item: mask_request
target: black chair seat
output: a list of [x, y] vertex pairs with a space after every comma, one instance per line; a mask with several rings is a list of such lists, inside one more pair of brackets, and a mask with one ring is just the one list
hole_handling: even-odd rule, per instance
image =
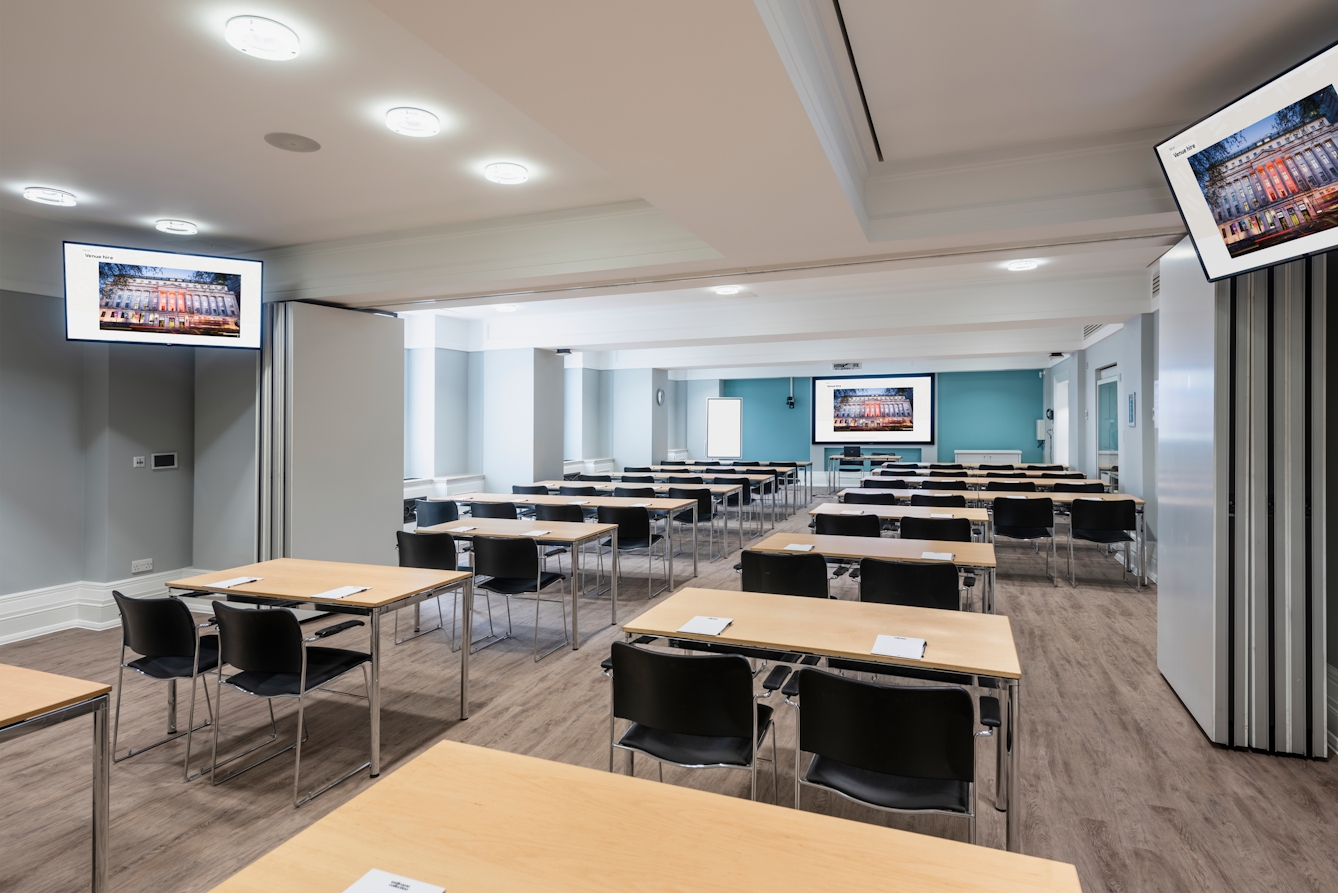
[[[725, 737], [703, 736], [663, 731], [634, 722], [618, 741], [620, 745], [637, 749], [661, 760], [687, 766], [700, 766], [721, 765], [750, 766], [752, 750], [746, 737]], [[771, 722], [772, 708], [765, 705], [757, 705], [758, 740], [760, 744]]]
[[1111, 544], [1121, 542], [1131, 542], [1136, 538], [1126, 530], [1104, 530], [1078, 529], [1072, 531], [1072, 538], [1103, 544]]
[[835, 790], [855, 799], [890, 809], [919, 810], [936, 809], [966, 814], [970, 812], [970, 785], [962, 781], [918, 778], [887, 774], [861, 769], [821, 755], [815, 755], [805, 776], [806, 781]]
[[1052, 536], [1053, 532], [1051, 528], [1039, 527], [1001, 526], [996, 525], [994, 529], [995, 535], [1019, 539], [1031, 539], [1046, 538]]
[[[492, 577], [481, 583], [476, 584], [477, 588], [485, 589], [499, 594], [510, 595], [535, 591], [535, 577], [520, 577], [514, 578]], [[563, 579], [562, 575], [554, 572], [543, 571], [537, 576], [541, 588], [548, 586]]]
[[[193, 656], [159, 656], [157, 657], [143, 657], [130, 662], [126, 666], [153, 678], [162, 680], [191, 677], [194, 660]], [[214, 635], [201, 635], [200, 640], [200, 653], [198, 669], [200, 673], [217, 668], [218, 659], [218, 637]]]
[[[618, 547], [620, 551], [647, 548], [652, 544], [660, 542], [664, 537], [659, 534], [652, 534], [650, 538], [627, 539], [619, 538]], [[603, 541], [601, 545], [607, 547], [612, 545], [612, 538]]]
[[975, 684], [975, 679], [972, 675], [943, 670], [925, 669], [898, 664], [837, 658], [828, 658], [827, 663], [828, 669], [841, 671], [860, 672], [914, 679], [966, 686]]
[[[343, 649], [312, 647], [307, 649], [307, 691], [313, 689], [370, 660], [369, 654]], [[253, 695], [267, 697], [298, 694], [301, 680], [299, 673], [274, 673], [254, 671], [244, 671], [224, 679], [226, 683]]]
[[667, 641], [670, 647], [691, 651], [738, 655], [757, 660], [770, 662], [789, 663], [797, 662], [800, 656], [796, 653], [754, 646], [716, 643], [696, 640], [668, 639]]

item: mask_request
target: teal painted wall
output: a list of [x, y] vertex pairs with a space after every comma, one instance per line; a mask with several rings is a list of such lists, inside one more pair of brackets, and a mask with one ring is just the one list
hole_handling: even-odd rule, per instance
[[761, 461], [807, 460], [810, 454], [811, 400], [811, 380], [807, 377], [795, 377], [794, 382], [795, 409], [786, 408], [790, 379], [785, 378], [726, 380], [721, 382], [721, 397], [742, 397], [742, 449], [744, 459]]
[[1037, 446], [1035, 423], [1044, 413], [1043, 381], [1038, 370], [1009, 370], [1005, 371], [938, 373], [938, 407], [937, 428], [938, 456], [940, 461], [952, 461], [955, 449], [1021, 449], [1023, 462], [1044, 462], [1043, 448]]

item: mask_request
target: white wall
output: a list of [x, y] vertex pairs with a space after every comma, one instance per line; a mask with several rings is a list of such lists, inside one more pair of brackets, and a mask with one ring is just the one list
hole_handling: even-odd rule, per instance
[[509, 492], [513, 485], [530, 483], [539, 479], [560, 479], [562, 474], [565, 415], [564, 406], [565, 377], [562, 358], [550, 350], [524, 349], [481, 351], [477, 366], [482, 382], [477, 390], [471, 386], [475, 369], [471, 355], [470, 421], [477, 415], [480, 428], [480, 469], [485, 476], [485, 487], [491, 492]]
[[686, 407], [687, 382], [679, 381], [670, 379], [666, 385], [667, 395], [666, 404], [668, 408], [668, 429], [667, 436], [668, 450], [679, 450], [686, 449]]
[[534, 413], [533, 420], [533, 455], [530, 481], [559, 479], [563, 477], [564, 401], [564, 358], [549, 349], [532, 351], [533, 376], [532, 383]]
[[685, 446], [693, 460], [703, 460], [710, 458], [705, 455], [707, 398], [721, 396], [721, 382], [717, 378], [708, 380], [690, 380], [679, 383], [685, 387], [684, 406], [684, 416]]
[[612, 453], [616, 466], [646, 466], [663, 459], [667, 449], [668, 415], [666, 407], [656, 405], [655, 396], [656, 388], [664, 386], [668, 379], [664, 370], [640, 369], [606, 371], [612, 383], [610, 420]]
[[469, 464], [468, 441], [469, 353], [459, 350], [438, 348], [434, 350], [435, 362], [434, 412], [435, 416], [434, 445], [434, 473], [438, 476], [473, 473], [476, 469]]

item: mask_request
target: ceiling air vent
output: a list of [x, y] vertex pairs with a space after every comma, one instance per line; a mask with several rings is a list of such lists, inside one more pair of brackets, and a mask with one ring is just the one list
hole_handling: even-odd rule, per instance
[[832, 363], [832, 371], [849, 371], [861, 369], [862, 364], [858, 362], [854, 362], [850, 363]]
[[1160, 292], [1160, 277], [1159, 273], [1153, 274], [1151, 293], [1153, 298], [1158, 297]]
[[1091, 337], [1099, 331], [1104, 326], [1101, 324], [1094, 324], [1092, 325], [1085, 325], [1083, 328], [1083, 341]]

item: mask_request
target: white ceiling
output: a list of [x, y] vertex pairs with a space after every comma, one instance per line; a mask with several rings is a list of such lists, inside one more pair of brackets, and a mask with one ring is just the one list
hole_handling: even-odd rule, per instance
[[[608, 0], [266, 0], [243, 2], [3, 0], [0, 28], [0, 286], [58, 295], [60, 237], [249, 254], [265, 259], [267, 299], [315, 299], [352, 306], [450, 312], [453, 342], [468, 347], [572, 347], [605, 368], [653, 364], [696, 376], [727, 368], [756, 374], [833, 361], [1014, 366], [1080, 347], [1082, 325], [1120, 321], [1151, 309], [1148, 267], [1184, 229], [1152, 155], [1155, 142], [1338, 37], [1338, 8], [1316, 0], [1090, 3], [956, 1], [921, 5], [845, 0], [842, 5], [886, 160], [876, 161], [830, 0], [680, 0], [671, 4]], [[220, 38], [224, 20], [247, 12], [289, 23], [304, 40], [298, 60], [273, 64], [238, 54]], [[438, 111], [447, 127], [440, 136], [415, 141], [385, 129], [383, 111], [405, 103]], [[478, 175], [486, 160], [525, 162], [535, 174], [523, 187], [498, 187]], [[65, 187], [82, 198], [76, 209], [41, 208], [17, 196], [25, 185]], [[274, 130], [306, 134], [324, 145], [310, 156], [279, 151], [261, 141]], [[200, 236], [173, 241], [149, 229], [165, 215], [199, 222]], [[1045, 262], [1030, 274], [1006, 273], [1001, 263], [1024, 256]], [[747, 295], [720, 299], [707, 286], [741, 283]], [[51, 59], [49, 35], [60, 34], [60, 64]]]

